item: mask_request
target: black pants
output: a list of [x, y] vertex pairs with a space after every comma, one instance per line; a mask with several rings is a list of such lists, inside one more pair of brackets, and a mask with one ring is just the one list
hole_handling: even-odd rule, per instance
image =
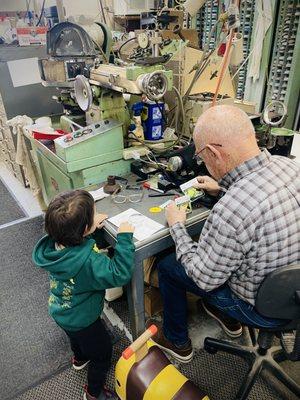
[[79, 331], [66, 331], [71, 343], [71, 348], [74, 354], [76, 360], [81, 361], [90, 360], [88, 367], [88, 392], [93, 396], [98, 397], [102, 390], [105, 382], [106, 376], [111, 364], [112, 349], [112, 345], [110, 337], [105, 327], [100, 318], [91, 325]]

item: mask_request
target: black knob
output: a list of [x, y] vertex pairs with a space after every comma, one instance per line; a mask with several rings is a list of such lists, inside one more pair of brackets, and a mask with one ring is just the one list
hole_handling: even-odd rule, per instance
[[100, 124], [96, 123], [98, 124], [95, 124], [95, 127], [96, 129], [100, 127]]
[[104, 122], [106, 125], [109, 124], [109, 120], [104, 120]]

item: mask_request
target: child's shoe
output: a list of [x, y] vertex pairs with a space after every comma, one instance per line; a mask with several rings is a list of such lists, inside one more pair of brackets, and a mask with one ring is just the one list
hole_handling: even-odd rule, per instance
[[71, 360], [73, 368], [78, 371], [83, 369], [84, 368], [86, 367], [89, 362], [89, 360], [87, 361], [79, 361], [74, 358], [76, 357], [72, 357], [72, 360]]
[[111, 391], [104, 387], [102, 391], [98, 397], [97, 398], [93, 396], [88, 393], [88, 388], [86, 384], [84, 387], [85, 394], [84, 392], [83, 400], [119, 400], [119, 399], [114, 392]]

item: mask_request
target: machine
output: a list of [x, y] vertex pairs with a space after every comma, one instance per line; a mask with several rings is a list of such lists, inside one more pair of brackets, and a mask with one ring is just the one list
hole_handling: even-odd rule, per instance
[[45, 202], [48, 203], [54, 195], [62, 191], [75, 188], [86, 188], [105, 181], [108, 175], [124, 175], [130, 172], [130, 161], [123, 160], [124, 138], [128, 132], [131, 117], [130, 112], [132, 106], [125, 101], [125, 95], [132, 95], [135, 101], [145, 96], [152, 101], [159, 101], [172, 86], [172, 71], [166, 71], [162, 65], [155, 62], [144, 65], [131, 64], [117, 65], [111, 63], [111, 34], [104, 24], [95, 23], [91, 26], [80, 26], [66, 21], [55, 26], [48, 32], [47, 41], [48, 58], [39, 60], [40, 71], [44, 87], [56, 87], [60, 93], [54, 99], [63, 104], [64, 112], [58, 127], [70, 133], [53, 141], [32, 140], [32, 146], [35, 150]]
[[32, 140], [34, 148], [36, 152], [44, 199], [47, 205], [53, 197], [60, 192], [76, 188], [86, 188], [106, 180], [107, 176], [113, 173], [117, 175], [123, 175], [128, 173], [130, 169], [130, 163], [122, 159], [123, 153], [123, 136], [122, 125], [116, 121], [105, 120], [77, 130], [72, 133], [56, 139], [53, 141]]
[[74, 88], [76, 101], [82, 110], [86, 112], [86, 119], [87, 123], [95, 122], [107, 118], [111, 118], [116, 119], [124, 124], [124, 133], [126, 133], [130, 122], [130, 112], [123, 95], [127, 94], [140, 96], [145, 95], [149, 100], [158, 101], [164, 96], [166, 92], [172, 88], [172, 72], [164, 70], [162, 65], [144, 66], [137, 65], [119, 66], [112, 64], [100, 64], [91, 68], [89, 72], [89, 79], [82, 75], [78, 75], [75, 80]]
[[[110, 57], [112, 42], [111, 33], [104, 24], [95, 23], [91, 26], [81, 26], [68, 22], [63, 22], [52, 28], [47, 35], [47, 52], [50, 57], [39, 61], [41, 75], [44, 86], [54, 86], [58, 88], [61, 94], [55, 99], [62, 103], [66, 112], [70, 115], [85, 112], [86, 124], [96, 123], [101, 120], [110, 119], [115, 119], [123, 123], [125, 134], [130, 122], [130, 112], [123, 95], [127, 94], [140, 96], [144, 94], [150, 100], [156, 101], [162, 98], [167, 90], [171, 90], [173, 84], [172, 77], [172, 71], [166, 71], [160, 63], [161, 58], [151, 58], [142, 65], [131, 63], [120, 66], [112, 63]], [[154, 42], [153, 47], [157, 48], [158, 44]]]

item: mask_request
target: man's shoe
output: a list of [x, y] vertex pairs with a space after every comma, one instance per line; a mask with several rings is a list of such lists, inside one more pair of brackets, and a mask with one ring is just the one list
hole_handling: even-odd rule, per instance
[[87, 361], [80, 361], [75, 359], [75, 357], [72, 357], [72, 365], [74, 369], [78, 371], [81, 370], [86, 367], [89, 362], [89, 360]]
[[156, 334], [150, 339], [155, 344], [164, 351], [172, 356], [173, 358], [182, 363], [187, 363], [191, 361], [193, 357], [193, 350], [192, 345], [190, 340], [185, 344], [181, 346], [177, 346], [169, 341], [167, 339], [164, 335], [162, 325], [158, 322], [154, 320], [148, 320], [146, 324], [146, 328], [153, 324], [157, 326], [158, 330]]
[[89, 394], [87, 385], [84, 386], [84, 391], [83, 400], [119, 400], [119, 399], [115, 393], [111, 391], [106, 388], [104, 388], [98, 397], [95, 397]]
[[225, 314], [217, 308], [206, 302], [205, 303], [202, 299], [202, 305], [207, 314], [216, 320], [220, 325], [226, 334], [232, 338], [236, 338], [241, 336], [242, 334], [242, 328], [241, 323], [236, 320]]

